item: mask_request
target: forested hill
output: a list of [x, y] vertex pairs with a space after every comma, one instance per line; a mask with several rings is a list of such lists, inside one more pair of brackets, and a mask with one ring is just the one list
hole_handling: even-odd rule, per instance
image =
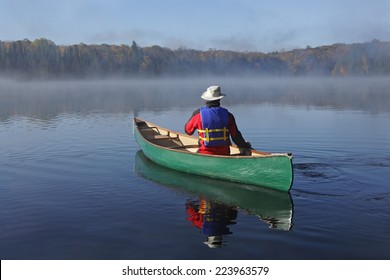
[[174, 50], [157, 46], [147, 47], [140, 47], [134, 41], [132, 45], [91, 45], [81, 44], [65, 46], [60, 46], [47, 39], [36, 40], [0, 41], [0, 76], [20, 78], [78, 78], [119, 76], [124, 77], [151, 76], [215, 75], [223, 75], [286, 76], [390, 76], [390, 42], [384, 42], [376, 40], [367, 43], [345, 44], [337, 44], [313, 48], [297, 49], [289, 51], [267, 53], [255, 52], [242, 52], [215, 50], [202, 51], [190, 49], [180, 49]]

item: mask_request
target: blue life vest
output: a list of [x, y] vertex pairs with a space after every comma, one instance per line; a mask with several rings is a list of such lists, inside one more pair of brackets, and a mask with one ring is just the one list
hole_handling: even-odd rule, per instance
[[220, 107], [201, 107], [200, 111], [203, 130], [198, 130], [199, 134], [199, 138], [204, 141], [204, 146], [210, 147], [219, 146], [229, 145], [228, 115], [228, 110], [224, 108]]

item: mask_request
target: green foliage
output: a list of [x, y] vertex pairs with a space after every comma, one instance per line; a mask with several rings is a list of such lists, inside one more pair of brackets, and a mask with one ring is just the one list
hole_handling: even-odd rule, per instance
[[259, 52], [239, 52], [210, 49], [206, 51], [180, 48], [176, 50], [154, 46], [141, 48], [134, 40], [131, 46], [123, 45], [90, 45], [82, 44], [66, 46], [58, 46], [53, 42], [47, 39], [41, 38], [32, 42], [26, 39], [10, 42], [0, 41], [0, 75], [23, 78], [57, 78], [64, 77], [75, 78], [121, 76], [126, 77], [171, 75], [175, 76], [190, 75], [239, 75], [250, 74], [256, 76], [262, 75], [281, 76], [350, 76], [354, 75], [367, 76], [390, 76], [390, 42], [381, 42], [377, 40], [361, 44], [338, 44], [313, 48], [308, 46], [304, 49], [270, 53], [266, 54]]

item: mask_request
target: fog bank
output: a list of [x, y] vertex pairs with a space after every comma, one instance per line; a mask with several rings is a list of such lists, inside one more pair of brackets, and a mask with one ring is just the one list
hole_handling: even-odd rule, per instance
[[200, 95], [209, 85], [220, 85], [223, 91], [227, 96], [222, 100], [223, 105], [231, 107], [245, 104], [249, 105], [269, 103], [285, 106], [291, 105], [296, 106], [321, 107], [342, 110], [360, 110], [373, 113], [390, 112], [390, 80], [385, 78], [263, 78], [259, 79], [247, 78], [208, 77], [193, 79], [189, 78], [183, 79], [94, 80], [74, 81], [19, 82], [12, 80], [0, 79], [0, 119], [5, 120], [13, 116], [26, 116], [35, 118], [50, 119], [61, 113], [75, 113], [79, 114], [100, 113], [117, 113], [134, 114], [138, 112], [148, 110], [152, 111], [173, 108], [186, 108], [190, 110], [203, 105]]

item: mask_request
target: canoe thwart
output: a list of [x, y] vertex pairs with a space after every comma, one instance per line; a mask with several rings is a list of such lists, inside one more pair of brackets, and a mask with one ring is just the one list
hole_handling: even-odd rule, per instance
[[152, 136], [145, 138], [148, 140], [179, 140], [178, 134], [176, 137], [173, 137], [169, 135], [152, 135]]
[[184, 145], [180, 146], [176, 146], [166, 147], [169, 149], [182, 149], [195, 148], [199, 148], [199, 145]]

